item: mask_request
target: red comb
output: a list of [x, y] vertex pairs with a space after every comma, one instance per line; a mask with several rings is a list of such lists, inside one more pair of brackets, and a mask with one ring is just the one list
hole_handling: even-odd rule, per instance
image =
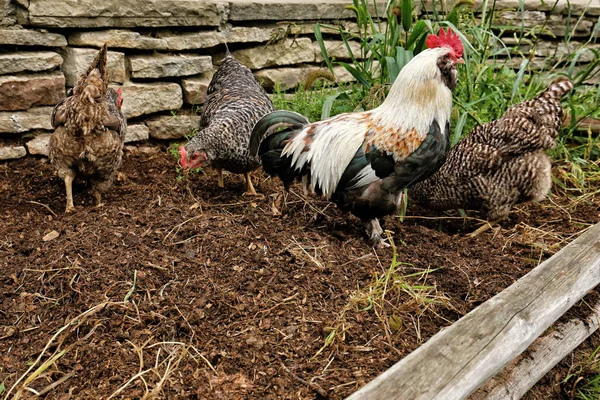
[[441, 27], [438, 35], [431, 34], [427, 37], [426, 44], [428, 48], [435, 48], [445, 46], [451, 47], [455, 56], [458, 58], [462, 57], [464, 49], [461, 41], [459, 37], [453, 32], [451, 28], [446, 31]]
[[121, 88], [117, 88], [116, 91], [116, 92], [118, 95], [122, 95], [122, 91]]

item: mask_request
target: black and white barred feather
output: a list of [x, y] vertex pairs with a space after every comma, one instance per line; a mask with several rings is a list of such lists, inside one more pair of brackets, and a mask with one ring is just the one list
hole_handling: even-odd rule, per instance
[[515, 204], [531, 201], [540, 201], [546, 196], [551, 187], [551, 161], [545, 152], [554, 146], [563, 117], [562, 97], [572, 90], [573, 85], [568, 79], [560, 78], [553, 82], [541, 93], [533, 99], [510, 107], [500, 119], [478, 126], [451, 149], [444, 165], [430, 178], [411, 187], [408, 193], [411, 199], [431, 209], [438, 210], [456, 209], [460, 208], [480, 211], [483, 217], [493, 221], [505, 218]]
[[199, 151], [207, 154], [209, 166], [237, 173], [247, 173], [260, 166], [260, 160], [256, 155], [251, 155], [248, 148], [251, 133], [255, 123], [264, 115], [274, 110], [272, 103], [265, 91], [253, 75], [251, 70], [242, 64], [228, 52], [214, 75], [207, 90], [207, 97], [201, 114], [200, 131], [184, 146], [185, 150], [189, 155]]

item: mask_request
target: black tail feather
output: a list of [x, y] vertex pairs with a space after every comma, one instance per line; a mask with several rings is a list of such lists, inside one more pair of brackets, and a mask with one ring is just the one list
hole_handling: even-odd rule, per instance
[[259, 149], [262, 142], [268, 137], [274, 134], [281, 128], [286, 128], [292, 130], [297, 130], [310, 123], [302, 114], [289, 111], [278, 110], [270, 113], [262, 117], [255, 125], [251, 134], [249, 146], [249, 150], [252, 155], [259, 155]]

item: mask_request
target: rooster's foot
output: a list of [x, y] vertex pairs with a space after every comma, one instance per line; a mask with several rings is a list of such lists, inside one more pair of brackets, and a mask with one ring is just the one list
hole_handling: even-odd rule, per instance
[[382, 235], [384, 232], [380, 225], [378, 219], [374, 219], [366, 222], [367, 232], [369, 236], [369, 242], [373, 247], [382, 248], [388, 247], [390, 246], [383, 237]]
[[65, 208], [65, 212], [66, 214], [70, 213], [75, 212], [75, 207], [72, 205], [67, 205], [66, 210]]

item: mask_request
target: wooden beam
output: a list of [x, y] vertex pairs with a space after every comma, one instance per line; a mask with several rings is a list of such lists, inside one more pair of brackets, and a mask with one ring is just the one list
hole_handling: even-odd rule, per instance
[[523, 354], [513, 361], [499, 374], [493, 378], [469, 397], [470, 400], [488, 400], [519, 399], [549, 371], [593, 333], [597, 330], [600, 324], [600, 301], [592, 306], [591, 313], [585, 319], [574, 318], [564, 323], [556, 324], [543, 336], [537, 339]]
[[367, 399], [371, 400], [396, 399], [462, 399], [466, 397], [524, 350], [576, 302], [600, 283], [600, 223], [591, 227], [577, 239], [503, 291], [478, 307], [449, 327], [438, 333], [426, 343], [349, 397], [349, 400]]

